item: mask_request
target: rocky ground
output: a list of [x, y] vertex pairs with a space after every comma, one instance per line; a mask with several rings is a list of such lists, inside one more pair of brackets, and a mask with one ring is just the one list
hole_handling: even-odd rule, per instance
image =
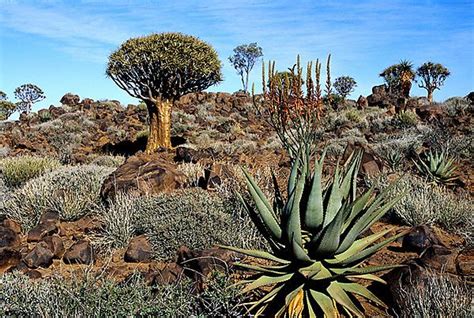
[[[95, 101], [68, 94], [60, 101], [62, 105], [21, 116], [20, 121], [0, 122], [0, 154], [3, 158], [30, 155], [55, 158], [62, 167], [54, 175], [65, 174], [71, 180], [65, 169], [84, 166], [103, 167], [96, 190], [86, 201], [95, 203], [74, 214], [64, 212], [64, 204], [80, 200], [81, 194], [70, 195], [67, 188], [57, 186], [60, 182], [46, 174], [16, 187], [0, 186], [0, 216], [0, 270], [2, 274], [18, 271], [36, 281], [58, 276], [79, 278], [89, 272], [100, 272], [118, 282], [125, 282], [133, 273], [139, 272], [148, 286], [173, 284], [185, 277], [191, 280], [196, 290], [205, 290], [212, 272], [220, 271], [238, 281], [244, 274], [231, 265], [244, 257], [215, 247], [215, 243], [226, 244], [237, 242], [232, 227], [237, 224], [247, 240], [237, 243], [250, 248], [263, 244], [245, 219], [233, 207], [233, 191], [245, 191], [238, 166], [245, 165], [255, 174], [263, 187], [268, 188], [270, 182], [269, 167], [274, 170], [279, 181], [283, 183], [288, 174], [289, 161], [274, 132], [254, 111], [251, 98], [244, 94], [199, 93], [184, 96], [173, 111], [172, 132], [175, 149], [151, 155], [142, 154], [147, 136], [147, 112], [143, 105], [122, 106], [118, 101]], [[319, 131], [321, 148], [326, 145], [329, 155], [327, 170], [331, 172], [337, 158], [355, 148], [363, 148], [365, 152], [361, 174], [361, 184], [383, 183], [404, 174], [411, 180], [423, 180], [412, 163], [419, 155], [430, 149], [449, 149], [458, 166], [459, 180], [447, 189], [419, 189], [442, 193], [446, 207], [440, 214], [456, 210], [464, 216], [431, 215], [414, 217], [407, 212], [431, 209], [413, 192], [406, 203], [372, 228], [373, 232], [395, 225], [397, 233], [412, 227], [411, 233], [369, 259], [370, 264], [402, 263], [408, 266], [385, 274], [390, 286], [378, 292], [394, 308], [402, 306], [402, 294], [410, 285], [423, 287], [431, 273], [447, 275], [455, 281], [473, 283], [474, 267], [474, 253], [472, 247], [473, 185], [473, 102], [463, 98], [451, 99], [441, 104], [428, 104], [424, 98], [413, 98], [402, 103], [391, 100], [382, 87], [374, 87], [373, 94], [347, 103], [336, 110], [327, 111]], [[36, 210], [37, 200], [27, 189], [40, 189], [34, 183], [54, 185], [52, 199]], [[191, 206], [184, 212], [197, 219], [197, 225], [190, 224], [187, 218], [173, 220], [174, 215], [185, 205]], [[183, 232], [183, 228], [190, 229], [190, 236], [169, 244], [170, 236]], [[210, 240], [201, 240], [193, 235], [200, 231], [203, 236], [211, 237], [218, 228], [223, 229]], [[368, 315], [389, 315], [373, 308], [366, 304]], [[399, 161], [390, 159], [394, 150], [402, 155]], [[158, 225], [169, 220], [174, 223], [164, 230]], [[195, 205], [184, 197], [203, 198]], [[156, 219], [156, 210], [165, 213], [164, 219]], [[401, 109], [414, 115], [407, 118], [400, 115]], [[126, 193], [125, 204], [120, 205], [120, 193]], [[52, 203], [56, 198], [61, 198], [61, 208]], [[212, 224], [206, 229], [206, 217], [212, 217]], [[129, 220], [127, 226], [116, 221]]]

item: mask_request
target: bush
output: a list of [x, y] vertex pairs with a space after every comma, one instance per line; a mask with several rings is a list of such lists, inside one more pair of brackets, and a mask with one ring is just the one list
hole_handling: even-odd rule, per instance
[[473, 233], [472, 224], [472, 220], [474, 217], [474, 201], [467, 195], [458, 195], [451, 192], [444, 188], [436, 186], [435, 184], [429, 184], [425, 181], [417, 177], [411, 175], [403, 178], [393, 191], [397, 193], [406, 189], [408, 194], [398, 203], [392, 208], [397, 216], [408, 225], [415, 226], [425, 224], [431, 224], [435, 223], [449, 230], [472, 237]]
[[58, 212], [62, 220], [76, 220], [94, 210], [100, 202], [100, 190], [103, 180], [115, 169], [91, 165], [85, 165], [83, 166], [66, 166], [29, 181], [22, 187], [14, 191], [11, 196], [0, 209], [1, 212], [12, 218], [17, 220], [22, 224], [23, 228], [27, 230], [35, 226], [38, 222], [41, 215], [47, 211], [51, 211]]
[[117, 167], [121, 165], [125, 162], [125, 157], [121, 156], [105, 155], [99, 155], [95, 157], [94, 157], [90, 163], [94, 165], [102, 166], [107, 167]]
[[134, 217], [135, 226], [138, 233], [145, 233], [149, 236], [157, 258], [164, 260], [168, 260], [174, 257], [176, 252], [180, 246], [184, 245], [192, 249], [202, 249], [211, 247], [216, 244], [236, 244], [240, 246], [255, 246], [260, 240], [256, 238], [256, 232], [248, 217], [240, 213], [241, 208], [239, 202], [224, 199], [217, 194], [200, 189], [189, 189], [166, 194], [162, 194], [156, 197], [142, 198], [137, 199], [134, 206], [136, 213]]
[[417, 125], [418, 121], [417, 115], [414, 112], [410, 111], [400, 111], [395, 118], [395, 124], [397, 124], [403, 127], [413, 127]]
[[16, 317], [125, 317], [242, 317], [245, 312], [245, 307], [237, 306], [237, 302], [243, 302], [242, 296], [238, 296], [236, 287], [230, 286], [230, 278], [223, 274], [211, 275], [205, 292], [197, 295], [191, 281], [183, 278], [180, 282], [161, 286], [147, 286], [137, 274], [133, 275], [124, 282], [119, 284], [105, 277], [99, 276], [87, 275], [83, 278], [75, 278], [66, 280], [62, 277], [56, 277], [34, 281], [25, 276], [15, 273], [0, 276], [0, 316]]
[[472, 317], [472, 308], [471, 304], [472, 298], [472, 294], [470, 288], [463, 282], [447, 275], [429, 274], [422, 279], [418, 278], [412, 283], [401, 288], [399, 293], [396, 297], [401, 311], [398, 317], [408, 318], [415, 317], [426, 317], [463, 318]]
[[23, 156], [21, 157], [14, 157], [2, 159], [0, 161], [1, 176], [5, 184], [10, 187], [17, 187], [23, 184], [29, 180], [40, 176], [61, 166], [61, 163], [57, 160], [52, 158], [46, 157]]

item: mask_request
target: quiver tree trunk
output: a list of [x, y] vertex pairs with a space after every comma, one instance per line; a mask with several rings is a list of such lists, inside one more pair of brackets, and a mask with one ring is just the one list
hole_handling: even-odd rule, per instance
[[146, 102], [149, 114], [149, 123], [150, 129], [146, 149], [146, 153], [150, 154], [156, 152], [157, 149], [161, 147], [168, 149], [171, 148], [171, 110], [173, 102], [169, 100], [157, 100], [156, 103], [150, 102]]
[[428, 90], [427, 98], [430, 103], [434, 102], [433, 101], [433, 90]]

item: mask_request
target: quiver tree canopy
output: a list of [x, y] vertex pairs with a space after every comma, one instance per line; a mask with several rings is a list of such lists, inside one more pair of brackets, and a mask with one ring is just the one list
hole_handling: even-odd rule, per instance
[[110, 55], [106, 73], [116, 84], [130, 95], [143, 100], [147, 105], [150, 116], [150, 133], [146, 152], [152, 152], [161, 146], [167, 148], [171, 146], [169, 138], [170, 122], [170, 106], [180, 97], [188, 93], [200, 91], [220, 82], [222, 78], [221, 69], [221, 63], [215, 50], [208, 44], [195, 37], [179, 33], [159, 33], [127, 40], [114, 52]]

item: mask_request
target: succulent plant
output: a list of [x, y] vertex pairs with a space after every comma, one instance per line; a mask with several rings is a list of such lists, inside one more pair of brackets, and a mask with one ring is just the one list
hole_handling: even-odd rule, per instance
[[444, 150], [440, 152], [437, 151], [433, 152], [431, 150], [426, 154], [425, 158], [418, 157], [418, 162], [413, 161], [415, 165], [420, 172], [425, 175], [431, 180], [439, 184], [450, 185], [454, 185], [456, 181], [460, 177], [454, 172], [458, 169], [454, 162], [454, 159], [449, 157], [448, 153]]
[[288, 182], [288, 197], [285, 203], [278, 185], [275, 180], [275, 198], [273, 204], [269, 202], [248, 172], [244, 170], [250, 194], [254, 202], [242, 201], [256, 224], [271, 246], [272, 252], [225, 247], [231, 250], [262, 260], [264, 265], [253, 265], [242, 263], [238, 265], [255, 273], [250, 279], [243, 281], [246, 286], [242, 292], [249, 292], [267, 285], [271, 286], [263, 297], [249, 304], [249, 311], [255, 311], [256, 316], [314, 317], [318, 316], [337, 317], [341, 309], [350, 316], [364, 317], [360, 303], [354, 294], [384, 306], [383, 302], [365, 287], [358, 283], [357, 279], [384, 282], [373, 273], [394, 268], [401, 265], [361, 266], [367, 258], [388, 244], [405, 234], [402, 233], [383, 239], [393, 229], [388, 229], [362, 238], [359, 236], [368, 229], [402, 198], [403, 193], [395, 197], [388, 197], [393, 184], [383, 191], [376, 195], [373, 187], [358, 196], [356, 182], [362, 156], [361, 152], [353, 153], [341, 169], [338, 164], [331, 180], [324, 186], [322, 174], [325, 151], [320, 159], [315, 161], [313, 170], [309, 168], [309, 157], [301, 156], [293, 164]]

